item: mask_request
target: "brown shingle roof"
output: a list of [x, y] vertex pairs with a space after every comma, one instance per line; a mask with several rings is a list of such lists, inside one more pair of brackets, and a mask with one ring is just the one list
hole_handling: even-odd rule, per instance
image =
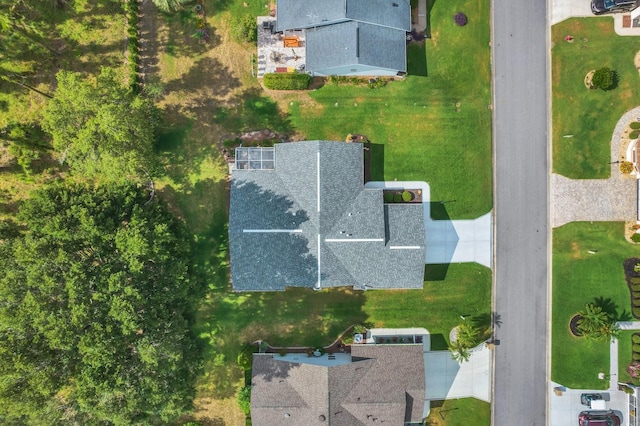
[[253, 425], [257, 426], [316, 425], [344, 426], [375, 425], [380, 424], [401, 426], [407, 421], [422, 421], [425, 392], [425, 383], [422, 345], [353, 345], [352, 350], [352, 363], [328, 367], [287, 361], [262, 354], [255, 354], [253, 364], [251, 411]]

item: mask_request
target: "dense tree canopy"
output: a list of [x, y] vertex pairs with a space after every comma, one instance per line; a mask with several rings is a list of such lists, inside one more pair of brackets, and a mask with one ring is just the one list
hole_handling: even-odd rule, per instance
[[20, 209], [18, 216], [22, 231], [3, 232], [0, 242], [0, 423], [40, 424], [71, 423], [131, 424], [170, 420], [189, 408], [194, 392], [193, 384], [201, 362], [198, 341], [190, 332], [197, 302], [204, 291], [190, 270], [190, 242], [182, 223], [173, 218], [162, 203], [148, 201], [148, 192], [132, 186], [107, 185], [98, 187], [54, 185], [33, 195]]
[[104, 68], [95, 81], [84, 80], [76, 73], [61, 71], [57, 76], [58, 85], [53, 98], [48, 104], [44, 112], [43, 128], [52, 135], [54, 148], [59, 154], [61, 161], [67, 162], [73, 171], [86, 177], [95, 178], [117, 179], [123, 176], [139, 174], [144, 169], [152, 165], [154, 137], [158, 122], [158, 114], [151, 101], [136, 95], [127, 87], [120, 83], [114, 71], [108, 68]]

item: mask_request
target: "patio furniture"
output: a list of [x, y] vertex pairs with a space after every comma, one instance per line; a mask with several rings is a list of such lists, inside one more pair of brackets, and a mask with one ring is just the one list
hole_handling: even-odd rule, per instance
[[285, 48], [289, 48], [300, 47], [300, 41], [298, 36], [285, 36], [283, 42], [284, 42], [284, 46]]

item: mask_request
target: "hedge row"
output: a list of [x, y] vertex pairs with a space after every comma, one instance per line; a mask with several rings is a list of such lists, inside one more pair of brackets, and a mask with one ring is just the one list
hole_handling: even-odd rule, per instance
[[124, 4], [127, 21], [128, 45], [128, 58], [129, 80], [129, 84], [134, 93], [139, 93], [139, 77], [138, 73], [139, 69], [139, 48], [138, 35], [139, 13], [139, 7], [138, 0], [126, 0]]
[[310, 75], [306, 74], [290, 73], [268, 73], [264, 75], [263, 80], [264, 85], [267, 89], [278, 90], [302, 90], [307, 89], [312, 79]]

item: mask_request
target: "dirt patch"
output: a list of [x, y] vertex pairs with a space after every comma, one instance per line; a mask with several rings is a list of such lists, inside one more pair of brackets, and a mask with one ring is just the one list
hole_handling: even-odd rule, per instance
[[580, 251], [580, 247], [577, 242], [576, 243], [575, 241], [571, 243], [571, 257], [574, 259], [578, 259], [582, 257]]

